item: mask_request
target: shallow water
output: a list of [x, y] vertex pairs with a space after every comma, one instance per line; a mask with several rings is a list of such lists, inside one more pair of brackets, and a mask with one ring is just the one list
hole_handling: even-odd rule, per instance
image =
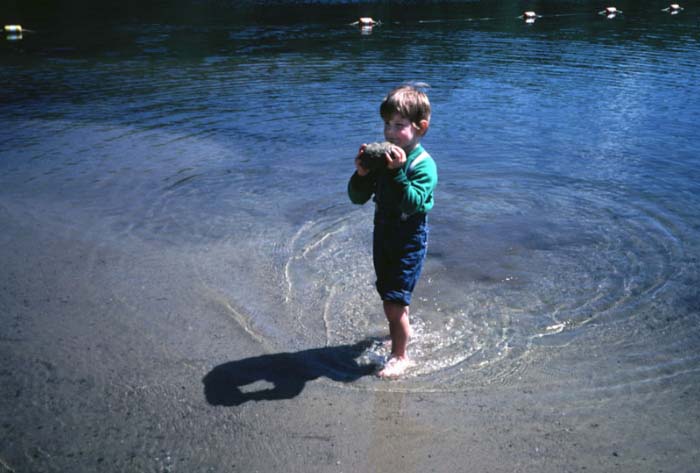
[[[365, 379], [344, 386], [356, 390], [460, 391], [487, 384], [545, 384], [585, 378], [587, 390], [559, 391], [565, 396], [607, 395], [621, 390], [686, 390], [697, 378], [699, 358], [700, 159], [696, 133], [700, 112], [698, 5], [689, 3], [678, 16], [619, 1], [624, 14], [608, 20], [584, 2], [542, 2], [534, 25], [516, 18], [520, 11], [507, 3], [492, 12], [484, 2], [454, 2], [413, 10], [391, 5], [320, 3], [310, 17], [304, 5], [183, 5], [178, 9], [141, 11], [123, 5], [105, 16], [99, 7], [79, 3], [72, 9], [45, 12], [26, 7], [16, 13], [32, 32], [1, 44], [0, 192], [3, 221], [35, 219], [78, 232], [82, 240], [127, 251], [145, 245], [185, 260], [196, 278], [176, 283], [194, 285], [202, 296], [226, 308], [233, 322], [269, 352], [304, 350], [384, 337], [386, 328], [373, 284], [370, 250], [372, 209], [351, 206], [344, 191], [358, 144], [382, 138], [378, 102], [390, 87], [405, 80], [427, 81], [435, 113], [424, 145], [438, 161], [440, 179], [431, 224], [429, 257], [412, 308], [414, 365], [406, 382], [379, 384]], [[364, 32], [347, 24], [362, 14], [383, 19], [383, 25]], [[359, 362], [385, 354], [377, 347]], [[83, 28], [65, 28], [73, 20]]]

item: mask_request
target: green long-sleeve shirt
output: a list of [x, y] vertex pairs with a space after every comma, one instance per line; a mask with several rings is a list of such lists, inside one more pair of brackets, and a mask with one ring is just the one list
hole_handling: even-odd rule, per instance
[[433, 192], [438, 180], [436, 163], [420, 144], [409, 153], [405, 165], [397, 171], [372, 172], [365, 176], [359, 176], [355, 171], [348, 184], [348, 194], [352, 202], [356, 204], [365, 204], [374, 194], [378, 212], [387, 215], [411, 215], [417, 213], [427, 213], [434, 205]]

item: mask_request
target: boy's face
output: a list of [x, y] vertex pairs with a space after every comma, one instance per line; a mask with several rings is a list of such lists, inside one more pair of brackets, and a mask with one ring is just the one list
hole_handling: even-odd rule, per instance
[[409, 120], [396, 112], [388, 121], [385, 121], [384, 130], [385, 139], [393, 144], [399, 146], [408, 154], [416, 146], [427, 129], [429, 123], [425, 120], [422, 120], [418, 127]]

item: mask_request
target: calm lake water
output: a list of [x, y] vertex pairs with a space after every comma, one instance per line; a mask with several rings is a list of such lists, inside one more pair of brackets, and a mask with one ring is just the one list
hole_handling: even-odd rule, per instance
[[[523, 2], [382, 3], [198, 2], [141, 5], [134, 2], [73, 2], [71, 6], [34, 8], [31, 3], [5, 2], [12, 21], [34, 31], [0, 44], [0, 222], [38, 220], [84, 241], [125, 251], [146, 246], [186, 259], [197, 278], [173, 278], [172, 292], [191, 284], [229, 309], [233, 320], [271, 353], [350, 343], [387, 331], [373, 283], [370, 251], [372, 208], [351, 206], [345, 192], [358, 145], [383, 137], [377, 106], [390, 87], [405, 81], [428, 82], [434, 113], [424, 145], [437, 160], [440, 178], [431, 224], [429, 257], [411, 309], [416, 333], [410, 352], [418, 363], [406, 383], [359, 382], [348, 386], [362, 389], [463, 390], [490, 383], [525, 383], [528, 367], [553, 365], [550, 377], [587, 379], [586, 389], [571, 396], [631, 391], [684, 390], [696, 385], [700, 359], [700, 148], [697, 129], [700, 122], [700, 2], [687, 2], [683, 12], [671, 16], [660, 2], [617, 2], [623, 14], [611, 19], [599, 14], [596, 1], [535, 1], [540, 18], [530, 25], [519, 18]], [[363, 15], [383, 22], [367, 32], [348, 24]], [[376, 348], [364, 360], [383, 354]]]

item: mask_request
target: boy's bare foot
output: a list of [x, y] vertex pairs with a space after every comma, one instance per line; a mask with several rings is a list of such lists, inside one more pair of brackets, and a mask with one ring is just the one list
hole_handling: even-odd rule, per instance
[[400, 357], [396, 356], [392, 356], [387, 362], [384, 366], [377, 374], [378, 377], [388, 379], [395, 379], [401, 376], [411, 364], [410, 360], [406, 356]]

